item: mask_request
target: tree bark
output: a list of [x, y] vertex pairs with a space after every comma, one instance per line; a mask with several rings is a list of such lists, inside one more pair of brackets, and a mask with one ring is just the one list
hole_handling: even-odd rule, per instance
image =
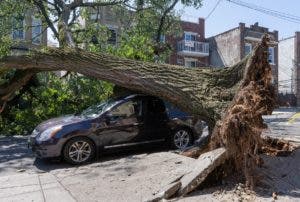
[[9, 83], [6, 83], [1, 86], [0, 87], [0, 113], [3, 111], [7, 103], [8, 102], [12, 99], [14, 98], [16, 92], [20, 90], [24, 86], [28, 83], [37, 72], [37, 71], [31, 69], [27, 69], [23, 71], [21, 70], [17, 70], [12, 78]]

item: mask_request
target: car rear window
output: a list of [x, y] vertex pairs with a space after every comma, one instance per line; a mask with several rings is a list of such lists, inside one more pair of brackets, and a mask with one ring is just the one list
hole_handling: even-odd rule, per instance
[[176, 118], [185, 117], [189, 116], [189, 114], [175, 107], [175, 106], [168, 102], [164, 101], [167, 109], [168, 116], [171, 118]]

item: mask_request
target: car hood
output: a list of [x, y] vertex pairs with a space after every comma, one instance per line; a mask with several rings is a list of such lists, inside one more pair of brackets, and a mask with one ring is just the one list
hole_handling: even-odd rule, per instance
[[38, 125], [35, 129], [40, 132], [41, 132], [51, 127], [53, 127], [58, 125], [62, 125], [63, 126], [75, 123], [80, 122], [84, 120], [86, 120], [86, 118], [82, 116], [67, 115], [69, 116], [64, 116], [47, 120]]

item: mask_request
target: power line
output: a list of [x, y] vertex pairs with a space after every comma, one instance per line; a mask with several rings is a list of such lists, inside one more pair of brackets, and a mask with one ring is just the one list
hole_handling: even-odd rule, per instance
[[273, 10], [252, 4], [237, 0], [227, 0], [228, 2], [244, 7], [260, 12], [274, 17], [280, 18], [280, 19], [295, 23], [300, 24], [300, 17], [298, 16], [293, 15], [286, 13], [281, 12]]
[[218, 1], [211, 11], [206, 17], [205, 20], [207, 20], [212, 14], [216, 9], [222, 0], [218, 0]]

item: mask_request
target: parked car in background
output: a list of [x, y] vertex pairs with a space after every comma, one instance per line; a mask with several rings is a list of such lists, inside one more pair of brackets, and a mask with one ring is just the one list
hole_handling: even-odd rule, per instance
[[183, 149], [191, 145], [202, 134], [202, 122], [179, 110], [170, 104], [156, 97], [144, 95], [138, 95], [136, 94], [116, 99], [112, 99], [98, 105], [90, 107], [78, 115], [74, 115], [51, 119], [38, 125], [29, 137], [29, 145], [38, 158], [62, 157], [68, 162], [72, 164], [82, 164], [92, 160], [100, 150], [115, 147], [121, 147], [142, 144], [156, 144], [160, 143], [167, 144], [176, 149]]

